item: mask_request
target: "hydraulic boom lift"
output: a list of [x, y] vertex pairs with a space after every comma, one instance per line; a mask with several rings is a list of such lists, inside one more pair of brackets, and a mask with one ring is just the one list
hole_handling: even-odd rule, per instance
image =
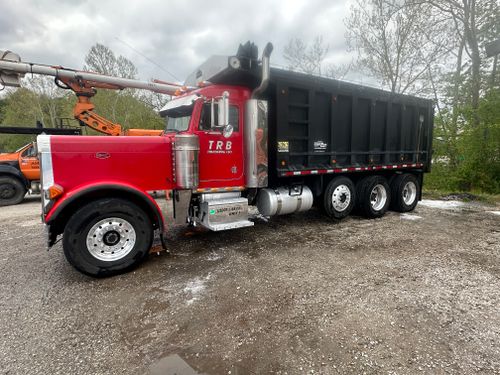
[[144, 135], [160, 135], [163, 130], [137, 129], [123, 130], [121, 125], [113, 122], [101, 116], [94, 112], [95, 105], [90, 100], [96, 93], [97, 88], [116, 90], [121, 90], [127, 88], [141, 89], [169, 95], [178, 95], [188, 91], [187, 87], [175, 84], [158, 81], [150, 82], [111, 76], [66, 68], [59, 66], [52, 66], [26, 62], [22, 62], [18, 55], [9, 51], [0, 51], [0, 86], [20, 87], [20, 78], [27, 73], [54, 77], [55, 84], [59, 87], [72, 90], [77, 95], [77, 101], [72, 113], [82, 126], [87, 126], [101, 133], [114, 136], [125, 135], [135, 136]]

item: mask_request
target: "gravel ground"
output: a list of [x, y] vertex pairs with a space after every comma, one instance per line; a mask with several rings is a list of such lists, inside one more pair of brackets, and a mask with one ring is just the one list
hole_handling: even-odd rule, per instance
[[329, 222], [316, 211], [273, 219], [269, 223], [259, 222], [253, 228], [217, 233], [185, 228], [171, 234], [171, 255], [153, 255], [135, 272], [107, 279], [95, 280], [79, 274], [65, 260], [59, 243], [47, 253], [39, 213], [39, 203], [33, 198], [20, 205], [0, 208], [0, 371], [4, 374], [131, 374], [166, 373], [172, 357], [201, 374], [293, 374], [376, 373], [391, 374], [500, 373], [500, 208], [452, 201], [424, 201], [410, 214], [389, 213], [383, 219], [371, 220], [352, 217], [340, 223]]

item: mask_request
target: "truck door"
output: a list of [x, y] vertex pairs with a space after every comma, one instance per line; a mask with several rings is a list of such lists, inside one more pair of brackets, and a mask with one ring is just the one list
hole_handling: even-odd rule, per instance
[[19, 162], [20, 168], [22, 173], [26, 178], [27, 180], [31, 181], [40, 179], [40, 168], [38, 156], [36, 153], [35, 147], [32, 143], [30, 146], [25, 149], [20, 153]]
[[[199, 166], [199, 188], [212, 188], [235, 187], [244, 185], [243, 162], [243, 151], [242, 122], [243, 115], [242, 110], [237, 104], [230, 104], [229, 115], [229, 122], [233, 127], [234, 131], [227, 139], [222, 133], [221, 129], [211, 129], [211, 107], [210, 103], [204, 103], [202, 106], [198, 127], [195, 131], [199, 138], [200, 145]], [[217, 105], [215, 105], [215, 114], [217, 114]], [[215, 122], [217, 124], [217, 115], [216, 115]]]

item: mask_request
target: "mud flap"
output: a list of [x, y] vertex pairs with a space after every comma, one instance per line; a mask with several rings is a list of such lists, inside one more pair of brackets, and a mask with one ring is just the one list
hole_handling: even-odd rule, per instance
[[163, 249], [168, 254], [170, 254], [169, 250], [167, 246], [165, 232], [162, 231], [160, 234], [160, 239], [161, 245]]
[[57, 241], [57, 235], [52, 232], [51, 230], [51, 226], [48, 224], [44, 224], [44, 231], [46, 239], [46, 246], [47, 252]]

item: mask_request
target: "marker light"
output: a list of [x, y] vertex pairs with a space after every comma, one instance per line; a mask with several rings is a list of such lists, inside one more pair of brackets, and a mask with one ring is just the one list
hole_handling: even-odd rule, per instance
[[60, 185], [55, 184], [51, 186], [46, 190], [45, 191], [45, 197], [48, 199], [52, 200], [58, 197], [63, 194], [64, 190]]

